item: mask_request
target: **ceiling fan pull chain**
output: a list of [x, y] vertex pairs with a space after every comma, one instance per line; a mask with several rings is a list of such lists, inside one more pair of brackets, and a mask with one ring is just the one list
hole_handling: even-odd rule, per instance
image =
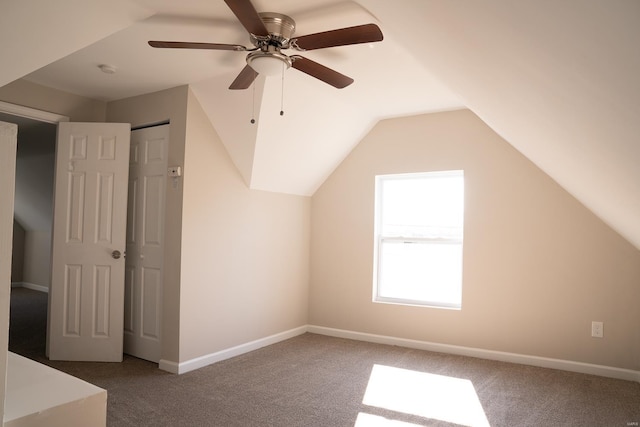
[[285, 65], [283, 62], [282, 66], [282, 70], [281, 87], [281, 105], [280, 116], [283, 116], [284, 114], [284, 110], [283, 106], [284, 102], [284, 89], [285, 69]]
[[252, 113], [250, 122], [253, 124], [255, 123], [255, 81], [252, 86], [253, 86], [253, 92], [252, 109]]

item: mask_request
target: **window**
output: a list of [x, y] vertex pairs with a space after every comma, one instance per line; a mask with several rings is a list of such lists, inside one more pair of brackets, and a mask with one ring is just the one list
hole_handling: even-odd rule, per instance
[[437, 172], [376, 176], [376, 184], [374, 301], [453, 308], [460, 308], [462, 296], [462, 258], [464, 191], [464, 171]]

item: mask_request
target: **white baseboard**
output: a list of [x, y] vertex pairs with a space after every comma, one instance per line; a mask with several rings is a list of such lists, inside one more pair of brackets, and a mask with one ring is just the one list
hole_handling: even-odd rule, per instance
[[460, 346], [422, 341], [345, 330], [311, 325], [303, 326], [223, 350], [179, 363], [167, 360], [160, 360], [159, 369], [176, 374], [182, 374], [270, 345], [298, 336], [306, 332], [329, 336], [416, 349], [514, 363], [575, 372], [631, 381], [640, 382], [640, 371], [619, 368], [573, 361], [512, 353]]
[[163, 359], [160, 359], [159, 364], [159, 369], [172, 373], [177, 374], [179, 373], [179, 364], [176, 362], [171, 361]]
[[307, 332], [307, 325], [286, 331], [220, 351], [179, 363], [166, 360], [160, 360], [159, 365], [160, 369], [176, 374], [181, 374], [195, 370], [223, 360], [247, 353], [251, 351], [289, 339]]
[[307, 325], [307, 331], [311, 333], [383, 344], [399, 346], [424, 350], [507, 362], [575, 372], [632, 381], [640, 382], [640, 371], [619, 368], [558, 359], [549, 358], [489, 350], [429, 342], [392, 337], [310, 325]]
[[12, 282], [11, 285], [12, 288], [25, 288], [42, 292], [47, 293], [49, 292], [49, 288], [46, 286], [34, 284], [26, 282]]

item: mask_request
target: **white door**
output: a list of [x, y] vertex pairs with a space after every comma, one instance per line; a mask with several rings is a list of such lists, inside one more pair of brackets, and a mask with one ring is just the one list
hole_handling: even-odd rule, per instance
[[54, 217], [52, 240], [52, 272], [49, 305], [48, 355], [51, 360], [122, 361], [125, 251], [127, 188], [130, 124], [96, 123], [59, 123], [56, 159]]
[[159, 362], [161, 355], [161, 339], [163, 292], [163, 271], [165, 192], [167, 177], [169, 124], [133, 131], [131, 135], [131, 149], [130, 153], [128, 217], [127, 224], [127, 250], [125, 284], [125, 303], [124, 352], [149, 361]]

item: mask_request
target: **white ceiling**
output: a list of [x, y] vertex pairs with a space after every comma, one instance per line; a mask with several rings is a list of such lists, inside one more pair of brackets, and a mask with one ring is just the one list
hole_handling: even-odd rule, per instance
[[[427, 72], [408, 49], [388, 34], [384, 42], [311, 51], [302, 55], [354, 78], [355, 83], [341, 91], [291, 68], [285, 75], [284, 92], [281, 76], [258, 79], [255, 107], [253, 89], [231, 92], [228, 87], [245, 64], [246, 52], [170, 49], [154, 49], [148, 46], [147, 40], [196, 41], [251, 45], [246, 31], [222, 0], [188, 0], [177, 2], [143, 0], [138, 2], [155, 14], [29, 74], [26, 79], [40, 84], [97, 99], [108, 101], [156, 91], [189, 83], [210, 118], [232, 158], [248, 185], [255, 189], [311, 196], [331, 172], [380, 118], [464, 107], [457, 98]], [[350, 1], [307, 0], [303, 3], [289, 0], [269, 1], [253, 0], [257, 11], [271, 11], [291, 15], [296, 22], [296, 34], [301, 35], [373, 22], [385, 26], [358, 3]], [[114, 75], [104, 74], [97, 68], [101, 64], [110, 64], [118, 69]], [[250, 123], [254, 109], [257, 124]], [[285, 114], [280, 116], [282, 102]]]
[[[226, 89], [244, 65], [243, 52], [151, 49], [145, 44], [150, 39], [249, 44], [245, 31], [222, 0], [56, 0], [23, 0], [4, 7], [0, 22], [0, 38], [17, 42], [0, 44], [0, 86], [23, 76], [37, 83], [102, 100], [118, 99], [189, 83], [250, 188], [306, 195], [312, 193], [380, 118], [467, 107], [618, 232], [640, 249], [640, 78], [640, 3], [635, 0], [480, 0], [377, 0], [335, 1], [253, 0], [257, 10], [285, 13], [296, 19], [298, 35], [372, 22], [379, 24], [386, 39], [380, 43], [325, 49], [302, 54], [355, 79], [355, 84], [339, 91], [293, 69], [287, 71], [284, 83], [284, 117], [279, 115], [282, 90], [280, 77], [258, 78], [254, 105], [253, 90], [231, 91]], [[119, 69], [115, 75], [102, 74], [96, 66], [104, 62]], [[254, 109], [257, 124], [249, 124]]]

